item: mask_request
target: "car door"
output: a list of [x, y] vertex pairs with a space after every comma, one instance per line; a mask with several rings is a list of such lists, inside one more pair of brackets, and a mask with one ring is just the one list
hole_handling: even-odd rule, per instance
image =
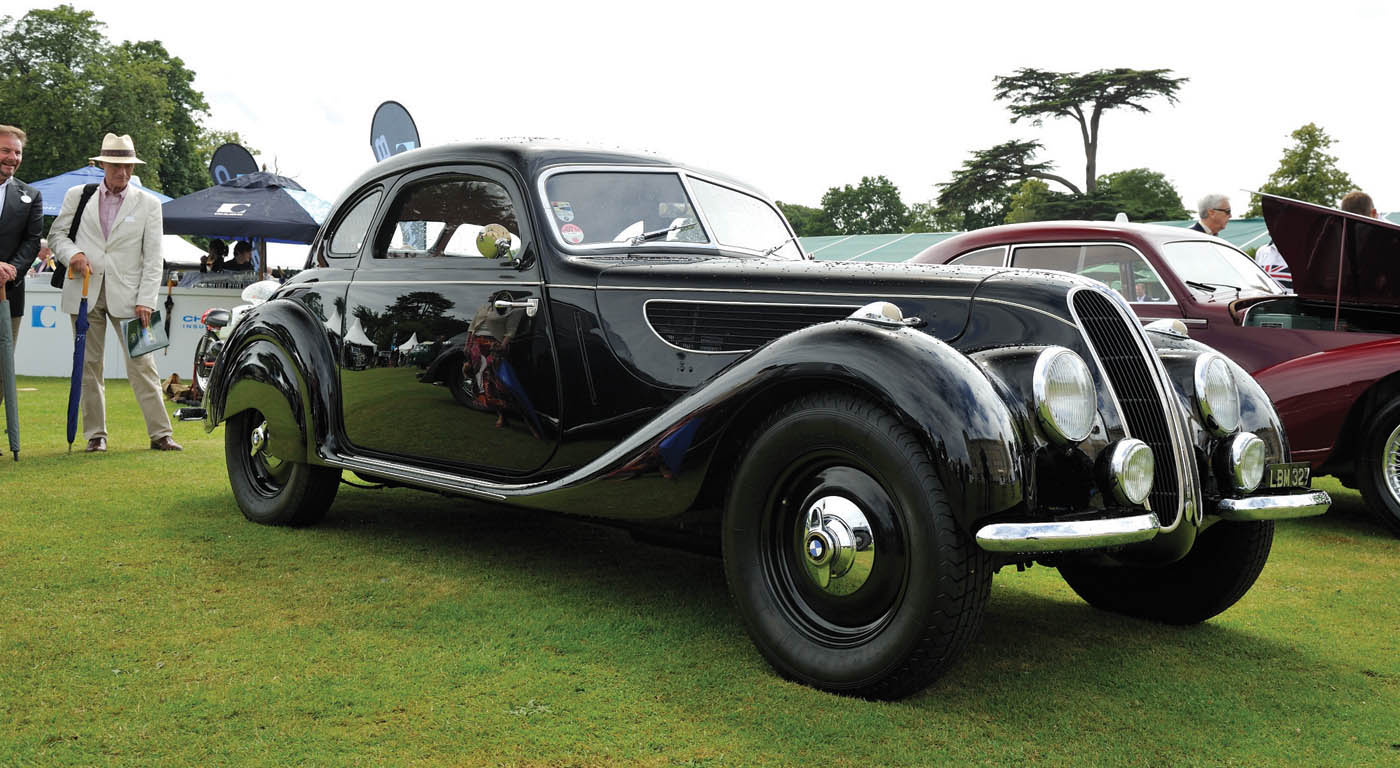
[[395, 182], [347, 293], [341, 360], [343, 425], [354, 450], [420, 463], [506, 475], [524, 475], [544, 465], [556, 448], [559, 418], [558, 376], [542, 293], [542, 281], [520, 189], [507, 173], [492, 167], [462, 166], [409, 173]]

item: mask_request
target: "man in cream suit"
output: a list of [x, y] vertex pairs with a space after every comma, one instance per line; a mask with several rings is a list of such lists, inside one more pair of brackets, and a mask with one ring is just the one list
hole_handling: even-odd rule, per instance
[[[129, 184], [134, 166], [140, 163], [129, 135], [106, 134], [100, 155], [91, 159], [100, 163], [105, 177], [83, 211], [74, 240], [68, 236], [83, 187], [69, 189], [50, 231], [49, 241], [58, 263], [74, 276], [65, 282], [59, 307], [75, 319], [80, 306], [84, 271], [91, 273], [88, 292], [90, 325], [86, 338], [81, 407], [88, 452], [103, 452], [107, 450], [103, 366], [106, 332], [109, 322], [120, 336], [119, 320], [137, 318], [146, 325], [156, 304], [163, 267], [160, 247], [163, 230], [161, 205], [155, 197]], [[129, 381], [145, 419], [152, 450], [177, 451], [182, 449], [172, 438], [173, 429], [164, 405], [156, 364], [150, 354], [126, 360]]]

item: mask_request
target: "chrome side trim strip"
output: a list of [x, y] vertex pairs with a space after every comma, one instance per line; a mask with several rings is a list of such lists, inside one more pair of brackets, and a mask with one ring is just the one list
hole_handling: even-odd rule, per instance
[[1302, 493], [1272, 496], [1257, 496], [1240, 499], [1222, 498], [1217, 508], [1217, 514], [1221, 519], [1231, 521], [1253, 521], [1297, 518], [1321, 515], [1327, 511], [1331, 503], [1330, 495], [1324, 491], [1310, 491]]
[[[550, 283], [545, 287], [564, 289], [631, 291], [705, 293], [777, 295], [828, 297], [877, 297], [884, 300], [903, 299], [945, 300], [967, 302], [970, 296], [958, 296], [934, 294], [908, 294], [799, 291], [767, 289], [736, 289], [640, 286], [596, 286]], [[1077, 329], [1075, 322], [1039, 308], [1015, 302], [978, 296], [974, 301], [993, 303], [1016, 307], [1043, 315]]]
[[417, 486], [499, 501], [507, 498], [507, 492], [516, 492], [543, 485], [543, 483], [535, 483], [504, 485], [469, 481], [460, 476], [411, 466], [400, 463], [361, 457], [330, 456], [322, 455], [322, 459], [326, 465], [357, 472], [362, 471], [372, 475], [390, 473], [401, 479]]
[[985, 526], [976, 532], [976, 541], [981, 548], [989, 552], [1022, 553], [1051, 552], [1104, 548], [1147, 541], [1156, 536], [1160, 530], [1157, 515], [1150, 513], [1121, 518], [1057, 522], [1025, 523], [998, 523]]

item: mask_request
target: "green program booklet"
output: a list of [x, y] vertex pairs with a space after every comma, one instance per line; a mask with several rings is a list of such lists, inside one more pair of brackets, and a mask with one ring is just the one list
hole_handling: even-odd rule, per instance
[[139, 319], [134, 318], [121, 321], [121, 329], [129, 356], [134, 358], [169, 346], [169, 340], [162, 324], [161, 310], [156, 310], [151, 313], [148, 326], [143, 327]]

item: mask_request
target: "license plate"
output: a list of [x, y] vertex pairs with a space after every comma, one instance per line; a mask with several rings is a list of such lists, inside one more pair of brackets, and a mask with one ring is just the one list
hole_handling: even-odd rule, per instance
[[1279, 463], [1266, 465], [1262, 487], [1267, 488], [1307, 488], [1310, 484], [1310, 462], [1293, 462], [1291, 463]]

